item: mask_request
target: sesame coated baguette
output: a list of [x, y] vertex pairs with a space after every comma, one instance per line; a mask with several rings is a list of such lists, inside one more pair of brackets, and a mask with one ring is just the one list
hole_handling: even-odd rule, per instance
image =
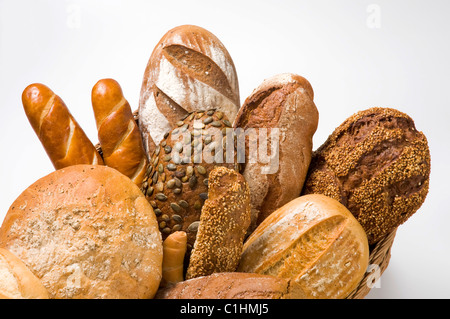
[[143, 147], [141, 135], [128, 102], [124, 97], [122, 90], [118, 82], [112, 79], [102, 79], [96, 83], [92, 90], [92, 104], [98, 130], [98, 137], [102, 149], [104, 162], [108, 166], [114, 168], [128, 177], [140, 187], [147, 167], [148, 161]]
[[187, 114], [195, 111], [215, 109], [224, 113], [232, 123], [240, 106], [238, 79], [236, 70], [230, 55], [218, 38], [210, 32], [200, 27], [192, 25], [182, 25], [169, 30], [161, 39], [154, 49], [150, 57], [144, 73], [140, 96], [139, 115], [139, 123], [147, 153], [150, 154], [161, 141], [165, 133], [171, 130]]
[[55, 168], [58, 169], [77, 164], [103, 164], [103, 161], [96, 149], [69, 111], [62, 99], [46, 86], [42, 84], [34, 83], [25, 88], [22, 95], [22, 101], [25, 112], [31, 125], [42, 144]]
[[238, 265], [242, 251], [244, 237], [250, 224], [250, 195], [248, 186], [242, 175], [231, 169], [224, 167], [217, 167], [211, 171], [209, 177], [208, 198], [205, 202], [202, 209], [196, 241], [195, 241], [186, 275], [186, 279], [190, 279], [218, 272], [230, 272], [235, 271]]

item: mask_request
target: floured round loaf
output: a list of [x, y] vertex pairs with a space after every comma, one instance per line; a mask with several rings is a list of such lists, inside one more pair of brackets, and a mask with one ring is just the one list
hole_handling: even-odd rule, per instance
[[425, 135], [416, 130], [413, 120], [406, 114], [392, 108], [371, 108], [357, 113], [347, 119], [329, 136], [325, 143], [314, 152], [303, 191], [303, 194], [319, 193], [329, 196], [339, 201], [350, 210], [366, 231], [370, 245], [375, 243], [403, 223], [420, 208], [428, 193], [430, 173], [430, 153]]
[[367, 237], [362, 227], [348, 210], [336, 200], [322, 195], [306, 195], [296, 199], [281, 207], [264, 220], [249, 237], [245, 243], [238, 271], [256, 273], [291, 279], [304, 291], [306, 298], [333, 299], [345, 298], [361, 281], [368, 265], [369, 251]]
[[6, 249], [0, 248], [0, 299], [48, 299], [48, 294], [45, 288], [39, 280], [27, 267], [22, 261]]
[[48, 291], [50, 298], [60, 299], [67, 298], [85, 299], [112, 298], [150, 298], [154, 296], [160, 283], [162, 270], [162, 244], [161, 237], [152, 208], [136, 184], [115, 169], [98, 165], [74, 165], [54, 172], [38, 180], [24, 191], [11, 206], [0, 229], [0, 246], [7, 249], [19, 258], [42, 283]]
[[249, 273], [229, 272], [221, 272], [180, 282], [157, 292], [156, 299], [303, 299], [304, 295], [303, 291], [289, 279], [279, 278], [272, 276]]
[[139, 123], [143, 138], [145, 147], [149, 155], [161, 141], [165, 133], [176, 127], [176, 123], [190, 112], [213, 109], [223, 112], [232, 123], [240, 106], [238, 79], [234, 64], [229, 53], [217, 37], [207, 30], [193, 25], [183, 25], [174, 28], [166, 33], [155, 47], [146, 66], [141, 89], [139, 105]]

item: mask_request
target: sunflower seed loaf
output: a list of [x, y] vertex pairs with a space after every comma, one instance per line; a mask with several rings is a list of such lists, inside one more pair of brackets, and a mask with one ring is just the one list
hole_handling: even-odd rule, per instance
[[405, 221], [420, 208], [428, 192], [430, 172], [430, 153], [425, 135], [421, 132], [417, 131], [413, 120], [406, 114], [391, 108], [372, 108], [358, 112], [343, 122], [314, 153], [303, 192], [305, 194], [317, 193], [329, 196], [339, 201], [348, 208], [361, 224], [367, 233], [370, 244], [374, 244]]
[[139, 121], [145, 147], [149, 155], [162, 140], [165, 133], [176, 127], [176, 123], [188, 113], [201, 110], [216, 109], [222, 111], [232, 123], [240, 106], [238, 79], [234, 64], [229, 53], [217, 37], [210, 32], [200, 27], [192, 25], [183, 25], [174, 28], [166, 33], [155, 47], [148, 62], [144, 75], [141, 90], [139, 106]]

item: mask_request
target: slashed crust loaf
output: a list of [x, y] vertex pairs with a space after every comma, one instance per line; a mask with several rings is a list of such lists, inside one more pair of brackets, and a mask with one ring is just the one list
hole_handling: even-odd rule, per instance
[[306, 298], [323, 299], [339, 299], [344, 298], [353, 291], [363, 278], [369, 262], [369, 248], [366, 235], [362, 227], [348, 210], [336, 200], [320, 194], [313, 194], [299, 197], [291, 201], [274, 212], [260, 224], [245, 242], [239, 267], [237, 271], [270, 275], [295, 281], [305, 293]]
[[355, 114], [342, 123], [314, 153], [302, 194], [310, 194], [315, 193], [327, 195], [339, 201], [348, 208], [361, 224], [367, 233], [371, 245], [403, 223], [420, 208], [428, 193], [430, 172], [430, 153], [425, 135], [417, 130], [413, 120], [406, 114], [391, 108], [371, 108]]
[[156, 292], [161, 279], [162, 255], [162, 244], [161, 237], [152, 208], [135, 183], [115, 169], [99, 165], [76, 165], [55, 171], [37, 181], [25, 190], [12, 204], [0, 229], [0, 247], [5, 247], [25, 263], [25, 264], [47, 289], [50, 298], [59, 299], [71, 298], [78, 299], [119, 298], [152, 298]]

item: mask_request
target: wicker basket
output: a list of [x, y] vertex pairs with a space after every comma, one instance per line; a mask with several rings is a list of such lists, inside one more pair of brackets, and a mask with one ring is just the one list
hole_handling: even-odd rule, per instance
[[367, 272], [364, 277], [359, 284], [350, 294], [346, 299], [362, 299], [369, 293], [371, 288], [375, 282], [380, 277], [387, 267], [389, 263], [391, 254], [391, 249], [396, 233], [396, 229], [388, 234], [374, 245], [370, 247], [369, 266], [374, 271]]
[[[374, 266], [372, 271], [367, 272], [359, 284], [350, 294], [346, 299], [363, 299], [369, 292], [374, 283], [382, 274], [388, 266], [391, 254], [391, 249], [396, 233], [396, 229], [370, 247], [369, 266]], [[137, 124], [139, 125], [138, 118], [138, 112], [137, 110], [132, 113]], [[103, 156], [100, 144], [98, 142], [95, 146], [101, 155]]]

